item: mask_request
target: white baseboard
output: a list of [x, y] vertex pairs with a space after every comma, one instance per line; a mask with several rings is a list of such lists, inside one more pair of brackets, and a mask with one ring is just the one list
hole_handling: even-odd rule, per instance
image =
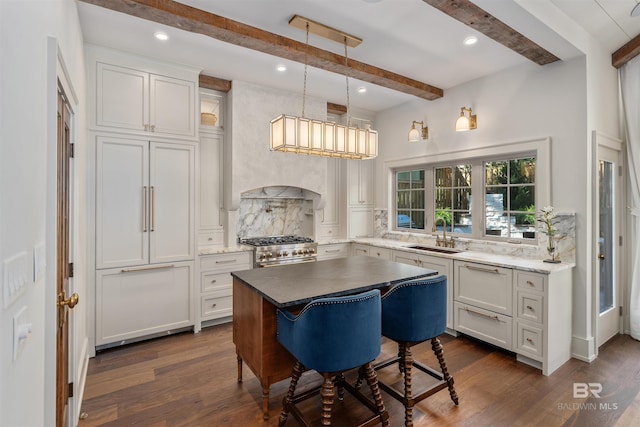
[[594, 337], [585, 338], [573, 336], [572, 339], [572, 343], [571, 347], [572, 351], [572, 357], [577, 359], [583, 361], [590, 363], [597, 358], [597, 354]]

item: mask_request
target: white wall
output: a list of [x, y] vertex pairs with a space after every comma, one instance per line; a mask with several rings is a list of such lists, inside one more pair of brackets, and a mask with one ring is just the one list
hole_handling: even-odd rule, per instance
[[[56, 112], [55, 108], [56, 52], [49, 48], [57, 43], [59, 52], [64, 59], [79, 104], [75, 120], [80, 124], [76, 140], [82, 157], [84, 140], [84, 75], [81, 32], [74, 0], [47, 0], [37, 1], [3, 0], [0, 4], [0, 206], [0, 261], [23, 251], [28, 252], [31, 268], [33, 247], [44, 242], [47, 254], [46, 273], [36, 283], [30, 280], [20, 298], [6, 309], [0, 308], [0, 426], [54, 426], [55, 418], [55, 230], [50, 228], [55, 222], [55, 162]], [[27, 307], [25, 320], [33, 324], [32, 331], [17, 361], [12, 361], [12, 316], [23, 306]], [[74, 199], [75, 216], [79, 221], [74, 233], [75, 250], [78, 255], [77, 283], [86, 283], [82, 255], [84, 251], [84, 196]], [[76, 194], [83, 195], [85, 190], [80, 176], [84, 176], [84, 160], [77, 160], [75, 164]], [[86, 337], [83, 327], [86, 310], [78, 306], [76, 332]], [[77, 292], [87, 295], [81, 284]], [[76, 346], [73, 357], [80, 357]]]
[[[577, 264], [574, 274], [574, 333], [579, 341], [592, 340], [591, 313], [590, 263], [583, 248], [591, 235], [591, 182], [586, 177], [590, 162], [591, 126], [599, 125], [615, 133], [617, 113], [616, 98], [605, 91], [593, 95], [593, 102], [599, 102], [598, 107], [588, 108], [587, 89], [588, 73], [587, 60], [585, 56], [571, 60], [542, 66], [528, 64], [503, 71], [445, 91], [444, 98], [434, 101], [414, 101], [378, 114], [376, 122], [380, 137], [379, 156], [377, 160], [376, 207], [387, 208], [387, 184], [382, 169], [383, 161], [483, 147], [502, 143], [522, 141], [544, 137], [551, 137], [551, 204], [560, 211], [572, 211], [576, 213]], [[478, 130], [460, 133], [454, 132], [454, 124], [462, 106], [472, 107], [478, 118]], [[425, 142], [407, 143], [407, 134], [413, 120], [424, 120], [429, 127], [430, 138]], [[596, 75], [599, 84], [607, 90], [615, 85], [615, 77], [603, 67], [598, 67], [602, 71]], [[578, 345], [578, 355], [588, 359], [590, 349]], [[600, 112], [589, 126], [588, 110]]]

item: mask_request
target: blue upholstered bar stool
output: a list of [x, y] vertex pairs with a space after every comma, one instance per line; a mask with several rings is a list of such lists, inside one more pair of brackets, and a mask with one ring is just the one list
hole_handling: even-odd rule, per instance
[[[377, 289], [355, 295], [341, 297], [321, 298], [308, 303], [298, 315], [282, 310], [277, 311], [277, 332], [278, 340], [296, 359], [288, 392], [283, 401], [283, 408], [279, 422], [280, 427], [285, 424], [290, 411], [302, 425], [309, 425], [295, 404], [318, 393], [318, 388], [295, 396], [295, 389], [302, 373], [307, 369], [315, 370], [323, 376], [324, 380], [320, 390], [322, 405], [322, 425], [331, 425], [331, 410], [335, 396], [334, 387], [338, 385], [338, 395], [341, 401], [345, 389], [351, 392], [375, 414], [359, 425], [368, 426], [380, 423], [388, 427], [388, 414], [384, 407], [375, 372], [371, 363], [380, 353], [381, 345], [381, 304], [380, 293]], [[375, 403], [361, 395], [359, 391], [345, 381], [343, 373], [354, 368], [360, 368], [360, 375], [365, 377], [373, 395]]]
[[[375, 369], [378, 370], [397, 362], [400, 370], [404, 375], [404, 394], [380, 381], [380, 387], [405, 405], [405, 426], [413, 426], [413, 408], [416, 403], [448, 386], [451, 398], [457, 406], [458, 398], [453, 385], [455, 380], [449, 375], [444, 359], [442, 345], [437, 337], [445, 331], [447, 314], [447, 276], [438, 276], [400, 283], [391, 288], [382, 298], [382, 335], [398, 343], [398, 356], [376, 365]], [[440, 365], [441, 373], [412, 359], [411, 346], [431, 339], [431, 345]], [[414, 396], [412, 388], [412, 365], [439, 381], [435, 385]]]

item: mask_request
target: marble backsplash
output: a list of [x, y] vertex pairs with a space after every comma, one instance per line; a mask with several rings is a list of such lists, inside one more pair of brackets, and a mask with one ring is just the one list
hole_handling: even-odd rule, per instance
[[[537, 244], [498, 242], [494, 240], [481, 240], [456, 237], [456, 248], [468, 250], [537, 259], [548, 259], [547, 246], [548, 239], [546, 234], [539, 232]], [[558, 213], [555, 225], [558, 231], [556, 238], [555, 238], [560, 260], [566, 262], [575, 262], [575, 213]], [[388, 210], [379, 209], [374, 211], [374, 227], [375, 237], [431, 245], [435, 245], [435, 236], [429, 234], [388, 231]]]
[[313, 237], [313, 229], [312, 194], [300, 188], [279, 186], [261, 188], [243, 193], [239, 207], [238, 214], [237, 237], [241, 238], [282, 235], [295, 235]]

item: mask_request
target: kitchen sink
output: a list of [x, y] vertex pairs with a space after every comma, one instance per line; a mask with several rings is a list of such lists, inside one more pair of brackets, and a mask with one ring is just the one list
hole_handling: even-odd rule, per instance
[[453, 254], [461, 252], [458, 250], [439, 247], [430, 247], [418, 245], [413, 245], [415, 246], [408, 246], [407, 248], [411, 249], [415, 249], [425, 251], [441, 253], [448, 254]]

